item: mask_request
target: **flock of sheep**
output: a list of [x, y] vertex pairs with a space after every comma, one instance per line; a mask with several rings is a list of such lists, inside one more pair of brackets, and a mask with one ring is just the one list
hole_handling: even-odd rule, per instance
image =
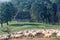
[[35, 38], [33, 37], [45, 38], [56, 37], [60, 37], [60, 30], [48, 29], [49, 30], [43, 29], [39, 29], [41, 30], [26, 30], [14, 33], [13, 33], [9, 35], [11, 36], [7, 35], [0, 36], [0, 40], [8, 40], [9, 36], [11, 39], [17, 38], [30, 37]]

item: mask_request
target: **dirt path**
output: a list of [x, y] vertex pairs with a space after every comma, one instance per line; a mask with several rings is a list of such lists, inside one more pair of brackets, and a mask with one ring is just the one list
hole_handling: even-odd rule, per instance
[[10, 39], [13, 40], [58, 40], [55, 38], [24, 38], [20, 39], [22, 38], [19, 38], [15, 39]]

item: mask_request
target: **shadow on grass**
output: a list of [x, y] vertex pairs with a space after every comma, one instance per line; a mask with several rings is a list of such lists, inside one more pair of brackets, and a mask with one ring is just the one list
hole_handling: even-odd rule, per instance
[[22, 26], [26, 25], [37, 26], [41, 24], [39, 24], [11, 24], [8, 26]]

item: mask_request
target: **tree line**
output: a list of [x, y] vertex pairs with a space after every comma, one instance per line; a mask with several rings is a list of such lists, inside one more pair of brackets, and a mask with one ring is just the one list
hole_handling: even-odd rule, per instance
[[[3, 23], [7, 23], [8, 26], [8, 22], [12, 20], [13, 18], [14, 20], [19, 13], [20, 15], [22, 11], [22, 13], [27, 12], [27, 14], [29, 14], [31, 18], [30, 17], [30, 22], [41, 22], [45, 23], [54, 24], [58, 23], [59, 25], [59, 18], [60, 20], [59, 16], [60, 17], [57, 12], [58, 6], [60, 5], [56, 5], [60, 3], [56, 2], [60, 0], [12, 0], [9, 2], [0, 3], [0, 22], [2, 27], [3, 25]], [[21, 16], [26, 16], [24, 14]], [[28, 17], [28, 16], [27, 15], [27, 17]]]

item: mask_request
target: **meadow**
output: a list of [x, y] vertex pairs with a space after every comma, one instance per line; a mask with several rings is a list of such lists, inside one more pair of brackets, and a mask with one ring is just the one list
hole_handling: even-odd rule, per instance
[[10, 33], [17, 32], [21, 31], [22, 30], [36, 29], [60, 29], [60, 25], [52, 25], [44, 23], [32, 22], [20, 22], [13, 21], [9, 22], [9, 25], [6, 25], [6, 23], [3, 24], [3, 27], [0, 27], [0, 35], [7, 33], [2, 31], [3, 30], [7, 30], [7, 27], [10, 28], [8, 30], [10, 30]]

